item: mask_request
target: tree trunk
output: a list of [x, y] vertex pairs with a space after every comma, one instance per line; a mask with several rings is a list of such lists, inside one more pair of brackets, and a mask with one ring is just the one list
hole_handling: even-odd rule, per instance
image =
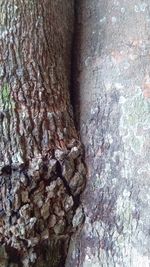
[[76, 227], [75, 222], [73, 226], [75, 210], [79, 203], [79, 195], [84, 186], [85, 169], [82, 160], [82, 148], [75, 130], [69, 96], [71, 47], [73, 27], [73, 0], [31, 0], [0, 0], [0, 184], [1, 188], [0, 195], [0, 241], [2, 245], [0, 252], [0, 266], [29, 266], [48, 267], [63, 266], [71, 233]]
[[76, 32], [76, 43], [74, 47], [76, 64], [74, 68], [74, 96], [78, 99], [76, 104], [77, 116], [82, 140], [85, 146], [86, 162], [88, 173], [86, 189], [82, 197], [82, 201], [86, 217], [84, 226], [79, 229], [78, 233], [72, 237], [66, 266], [91, 267], [150, 267], [150, 261], [150, 177], [148, 172], [150, 168], [149, 156], [150, 111], [149, 107], [150, 87], [149, 40], [150, 18], [149, 10], [150, 4], [148, 0], [143, 1], [137, 0], [117, 0], [78, 0], [76, 4], [77, 9]]

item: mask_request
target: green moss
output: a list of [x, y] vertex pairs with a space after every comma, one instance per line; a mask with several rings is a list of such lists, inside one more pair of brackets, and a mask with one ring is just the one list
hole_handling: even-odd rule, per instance
[[5, 103], [10, 101], [10, 89], [8, 84], [6, 82], [2, 87], [2, 94], [1, 92], [2, 96], [3, 102], [5, 102]]
[[15, 103], [11, 98], [11, 94], [9, 85], [6, 83], [5, 82], [1, 88], [0, 100], [1, 104], [3, 107], [3, 109], [8, 110], [14, 109], [15, 107]]

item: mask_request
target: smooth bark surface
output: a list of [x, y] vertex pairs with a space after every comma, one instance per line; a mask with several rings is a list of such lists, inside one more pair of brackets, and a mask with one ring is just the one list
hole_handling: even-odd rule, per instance
[[63, 266], [71, 233], [77, 227], [76, 223], [75, 210], [79, 203], [79, 195], [83, 188], [85, 171], [82, 161], [82, 148], [75, 130], [69, 96], [71, 47], [73, 27], [73, 0], [56, 1], [48, 0], [14, 0], [0, 0], [0, 188], [0, 238], [1, 246], [0, 266], [35, 266], [46, 267]]
[[84, 227], [79, 230], [78, 235], [73, 236], [66, 266], [87, 267], [150, 267], [150, 178], [149, 173], [150, 167], [149, 163], [150, 153], [150, 108], [149, 104], [150, 90], [150, 65], [149, 61], [150, 49], [149, 31], [150, 27], [149, 1], [132, 0], [78, 0], [76, 4], [77, 10], [76, 33], [76, 43], [74, 47], [76, 64], [74, 68], [74, 96], [78, 98], [76, 104], [77, 116], [82, 140], [85, 146], [85, 154], [88, 173], [86, 190], [82, 198], [86, 218]]

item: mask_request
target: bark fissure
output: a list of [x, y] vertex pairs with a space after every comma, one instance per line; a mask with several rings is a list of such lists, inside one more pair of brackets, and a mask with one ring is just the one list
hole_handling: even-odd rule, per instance
[[1, 133], [0, 140], [0, 184], [1, 188], [0, 195], [0, 241], [8, 254], [1, 260], [1, 266], [22, 266], [27, 267], [32, 266], [41, 267], [49, 266], [54, 267], [63, 266], [71, 234], [75, 231], [82, 219], [82, 209], [76, 209], [79, 205], [79, 198], [85, 184], [85, 167], [83, 163], [83, 149], [74, 125], [72, 109], [70, 103], [70, 61], [73, 26], [73, 1], [42, 1], [18, 1], [12, 0], [8, 1], [0, 1], [0, 18], [1, 22], [0, 43], [0, 116], [1, 122], [0, 129]]

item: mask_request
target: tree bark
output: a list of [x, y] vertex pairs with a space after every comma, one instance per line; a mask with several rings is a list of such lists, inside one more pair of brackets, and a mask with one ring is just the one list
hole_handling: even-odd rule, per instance
[[150, 165], [149, 161], [150, 155], [149, 139], [150, 127], [150, 111], [149, 107], [150, 87], [149, 40], [150, 18], [149, 10], [150, 4], [148, 0], [143, 1], [117, 0], [79, 0], [75, 3], [77, 8], [76, 33], [74, 49], [75, 53], [74, 58], [76, 62], [74, 69], [74, 95], [77, 100], [75, 106], [82, 140], [85, 146], [86, 163], [88, 172], [86, 189], [82, 197], [82, 201], [86, 217], [84, 226], [72, 237], [66, 266], [91, 267], [150, 267], [150, 230], [149, 226], [150, 216], [150, 180], [149, 171]]
[[84, 186], [85, 169], [82, 160], [82, 148], [74, 125], [69, 93], [70, 81], [71, 47], [73, 27], [73, 0], [67, 0], [36, 0], [0, 0], [0, 187], [0, 239], [1, 245], [0, 266], [23, 266], [54, 267], [63, 266], [70, 236], [77, 226], [75, 222], [74, 214], [79, 202], [79, 196]]

